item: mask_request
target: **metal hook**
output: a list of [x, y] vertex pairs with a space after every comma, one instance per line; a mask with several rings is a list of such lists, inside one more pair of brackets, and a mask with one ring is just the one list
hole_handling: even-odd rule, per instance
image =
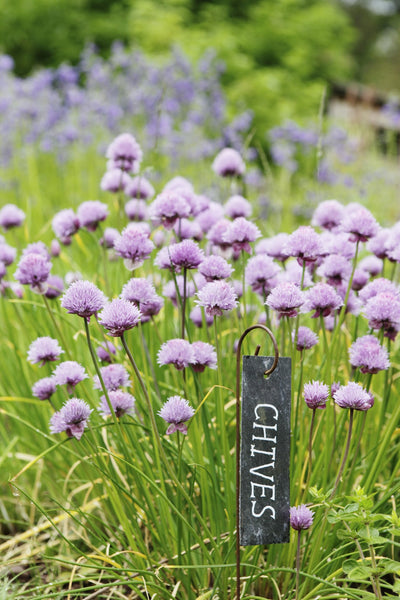
[[[257, 324], [248, 328], [244, 331], [239, 339], [236, 354], [236, 599], [240, 600], [240, 549], [239, 530], [240, 526], [239, 519], [239, 512], [240, 508], [239, 504], [240, 484], [240, 367], [241, 347], [244, 339], [253, 329], [262, 329], [268, 334], [273, 344], [275, 353], [273, 365], [264, 372], [264, 376], [270, 375], [278, 365], [279, 355], [278, 345], [274, 336], [270, 329], [261, 324]], [[257, 356], [261, 347], [258, 345], [254, 354]]]

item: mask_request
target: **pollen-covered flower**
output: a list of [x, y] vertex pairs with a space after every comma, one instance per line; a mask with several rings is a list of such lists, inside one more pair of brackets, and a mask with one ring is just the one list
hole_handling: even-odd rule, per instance
[[117, 136], [108, 147], [106, 153], [111, 168], [118, 168], [124, 171], [136, 173], [139, 169], [143, 154], [141, 149], [135, 138], [130, 133], [124, 133]]
[[190, 216], [190, 206], [186, 199], [176, 191], [173, 190], [164, 192], [157, 196], [150, 206], [149, 213], [151, 219], [157, 224], [162, 224], [167, 229], [172, 229], [177, 220]]
[[329, 386], [318, 381], [313, 381], [304, 385], [304, 399], [308, 407], [312, 409], [322, 409], [326, 408], [326, 402], [329, 397]]
[[245, 164], [242, 158], [238, 152], [232, 148], [226, 147], [220, 151], [214, 159], [212, 166], [213, 171], [218, 175], [222, 177], [233, 177], [242, 176], [245, 172]]
[[[297, 334], [296, 349], [300, 351], [311, 348], [317, 344], [319, 340], [318, 335], [313, 332], [312, 330], [305, 326], [299, 326]], [[294, 342], [295, 330], [292, 335], [292, 340]]]
[[[116, 417], [119, 418], [125, 414], [133, 414], [135, 411], [135, 400], [134, 396], [127, 392], [120, 390], [108, 391], [109, 399], [114, 412]], [[111, 414], [111, 410], [109, 405], [105, 396], [101, 396], [99, 410], [101, 414], [105, 417]]]
[[309, 509], [304, 503], [300, 505], [295, 507], [290, 507], [290, 524], [292, 528], [298, 531], [309, 529], [312, 525], [313, 521], [314, 512]]
[[243, 217], [238, 217], [229, 225], [222, 237], [223, 241], [231, 246], [235, 252], [239, 252], [244, 251], [250, 254], [252, 250], [251, 249], [250, 243], [254, 241], [261, 236], [260, 230], [258, 228], [255, 224]]
[[199, 271], [205, 278], [207, 282], [228, 278], [233, 273], [233, 269], [229, 263], [222, 257], [218, 255], [212, 255], [205, 257], [199, 266]]
[[243, 196], [235, 195], [230, 197], [224, 206], [224, 211], [227, 217], [234, 219], [241, 217], [247, 217], [251, 216], [252, 212], [252, 206]]
[[105, 305], [105, 306], [99, 315], [99, 321], [112, 337], [118, 337], [122, 336], [124, 332], [138, 325], [141, 318], [141, 312], [137, 307], [127, 300], [120, 298], [116, 298]]
[[80, 440], [87, 425], [88, 420], [92, 411], [86, 402], [78, 398], [70, 398], [63, 406], [60, 411], [54, 413], [50, 420], [50, 429], [51, 433], [60, 433], [65, 431], [68, 437], [74, 437], [78, 440]]
[[161, 365], [173, 364], [177, 370], [182, 370], [194, 362], [194, 352], [190, 343], [184, 339], [176, 338], [163, 343], [158, 353], [158, 364]]
[[288, 316], [286, 317], [294, 317], [298, 314], [298, 309], [304, 302], [304, 294], [295, 283], [288, 282], [284, 282], [279, 284], [271, 291], [265, 303], [276, 311], [280, 317]]
[[361, 411], [369, 410], [374, 405], [374, 397], [359, 384], [355, 382], [350, 382], [346, 385], [340, 386], [333, 396], [335, 403], [342, 408], [348, 408]]
[[50, 261], [40, 254], [32, 253], [21, 257], [18, 266], [15, 277], [21, 284], [30, 285], [33, 291], [43, 294], [47, 288], [46, 282], [52, 266]]
[[300, 265], [314, 263], [321, 254], [322, 248], [320, 238], [313, 228], [309, 226], [301, 226], [291, 234], [288, 239], [284, 251], [289, 256], [295, 257]]
[[312, 219], [312, 225], [315, 225], [327, 230], [332, 230], [338, 228], [345, 214], [345, 209], [343, 205], [336, 200], [327, 200], [320, 203], [314, 211]]
[[151, 252], [154, 248], [153, 242], [149, 239], [148, 232], [139, 224], [129, 224], [122, 232], [121, 236], [115, 240], [114, 247], [116, 254], [124, 259], [124, 264], [129, 270], [133, 270], [141, 266], [145, 260], [149, 257]]
[[158, 414], [163, 419], [170, 424], [166, 432], [167, 436], [179, 430], [182, 434], [187, 434], [187, 421], [194, 415], [195, 411], [189, 404], [187, 400], [177, 395], [168, 398], [168, 399], [163, 405]]
[[89, 320], [91, 316], [95, 314], [103, 308], [107, 300], [103, 293], [96, 285], [89, 281], [85, 280], [79, 280], [72, 283], [65, 292], [61, 301], [61, 306], [66, 309], [68, 313], [78, 315]]
[[190, 363], [192, 367], [195, 372], [203, 372], [207, 366], [212, 369], [217, 369], [217, 356], [216, 352], [214, 348], [211, 344], [200, 341], [198, 341], [191, 344], [194, 355], [194, 360]]
[[302, 312], [315, 311], [312, 315], [313, 319], [320, 316], [326, 317], [343, 305], [342, 299], [332, 286], [326, 283], [319, 282], [305, 292], [305, 302], [302, 308]]
[[48, 400], [53, 395], [56, 390], [56, 384], [53, 377], [46, 377], [37, 381], [32, 387], [32, 392], [33, 396], [41, 400]]
[[360, 241], [365, 242], [376, 235], [379, 230], [379, 225], [371, 213], [366, 208], [359, 204], [357, 207], [351, 210], [347, 210], [345, 215], [341, 223], [341, 230], [350, 234], [349, 239], [354, 242]]
[[[127, 386], [129, 382], [129, 374], [125, 367], [121, 364], [115, 363], [100, 368], [100, 372], [106, 389], [112, 391], [118, 389], [118, 388]], [[93, 379], [93, 385], [94, 389], [102, 389], [99, 377], [96, 375]]]
[[66, 385], [68, 393], [72, 393], [76, 385], [88, 377], [85, 371], [84, 367], [75, 361], [64, 361], [57, 366], [53, 373], [54, 380], [57, 386]]
[[370, 373], [374, 374], [382, 370], [388, 370], [390, 363], [387, 349], [381, 345], [376, 337], [372, 335], [366, 335], [356, 339], [349, 349], [350, 364], [354, 367], [359, 367], [362, 373]]
[[25, 219], [25, 213], [19, 208], [13, 204], [5, 204], [0, 210], [0, 225], [3, 229], [7, 230], [21, 225]]
[[75, 234], [79, 230], [80, 226], [79, 220], [77, 216], [72, 209], [63, 209], [57, 213], [54, 217], [52, 221], [52, 227], [54, 232], [56, 236], [63, 244], [68, 245], [71, 243], [71, 236]]
[[39, 364], [39, 366], [43, 366], [46, 362], [57, 361], [62, 353], [64, 352], [60, 346], [57, 340], [47, 336], [39, 337], [30, 344], [28, 352], [28, 361], [32, 364]]
[[107, 205], [97, 200], [92, 201], [86, 201], [80, 204], [77, 211], [77, 214], [81, 227], [86, 227], [87, 230], [92, 232], [96, 230], [100, 222], [104, 221], [108, 215], [108, 210]]
[[207, 283], [197, 294], [198, 299], [196, 302], [199, 306], [203, 306], [207, 314], [211, 316], [221, 316], [224, 311], [229, 311], [237, 306], [237, 295], [234, 290], [233, 286], [223, 280]]

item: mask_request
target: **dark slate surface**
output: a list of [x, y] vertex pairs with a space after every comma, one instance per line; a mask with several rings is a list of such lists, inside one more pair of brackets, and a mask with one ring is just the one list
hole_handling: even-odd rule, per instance
[[289, 542], [289, 517], [290, 499], [289, 488], [290, 438], [291, 370], [291, 358], [280, 358], [277, 367], [268, 378], [264, 377], [264, 371], [272, 366], [273, 357], [251, 356], [244, 355], [243, 359], [242, 376], [242, 397], [240, 473], [240, 545], [261, 545], [275, 543]]

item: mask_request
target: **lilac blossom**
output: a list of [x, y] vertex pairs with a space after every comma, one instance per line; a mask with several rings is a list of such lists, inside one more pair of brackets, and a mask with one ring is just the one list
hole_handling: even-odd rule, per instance
[[385, 292], [393, 295], [399, 298], [399, 290], [397, 285], [390, 280], [385, 278], [378, 278], [368, 283], [359, 293], [359, 297], [365, 304], [372, 298], [378, 294]]
[[[135, 411], [135, 400], [134, 396], [127, 392], [120, 390], [112, 390], [108, 392], [109, 400], [116, 417], [121, 418], [125, 414], [133, 415]], [[102, 415], [104, 417], [111, 415], [111, 410], [109, 405], [105, 396], [101, 396], [99, 411]]]
[[50, 262], [43, 256], [39, 254], [28, 254], [22, 256], [19, 262], [15, 277], [22, 285], [30, 285], [31, 289], [36, 292], [42, 294], [46, 291], [47, 287], [46, 282], [52, 266]]
[[277, 275], [278, 283], [287, 282], [295, 283], [298, 287], [302, 286], [304, 288], [310, 287], [313, 283], [312, 278], [308, 269], [304, 271], [302, 266], [296, 261], [288, 261], [286, 268], [281, 270]]
[[142, 314], [141, 322], [144, 321], [143, 317], [150, 317], [158, 314], [162, 307], [164, 302], [162, 298], [158, 296], [152, 283], [148, 280], [144, 278], [131, 278], [124, 286], [121, 293], [121, 298], [129, 301], [135, 304], [140, 310]]
[[56, 385], [53, 377], [46, 377], [37, 381], [32, 387], [32, 392], [33, 396], [41, 400], [49, 400], [56, 390]]
[[57, 257], [59, 256], [61, 251], [61, 247], [59, 242], [57, 239], [53, 239], [51, 242], [50, 247], [50, 253], [52, 257]]
[[122, 169], [120, 170], [136, 173], [139, 169], [140, 163], [142, 159], [142, 150], [134, 137], [128, 133], [123, 133], [116, 137], [108, 147], [106, 152], [106, 156], [110, 163], [110, 167]]
[[177, 188], [186, 189], [189, 193], [193, 193], [193, 186], [191, 182], [187, 179], [184, 177], [179, 175], [174, 177], [169, 181], [167, 183], [164, 187], [164, 191], [167, 191], [174, 190]]
[[196, 221], [199, 225], [204, 233], [207, 233], [219, 220], [223, 218], [224, 214], [223, 209], [221, 205], [214, 202], [210, 202], [209, 207], [198, 215], [196, 217]]
[[175, 269], [177, 268], [194, 269], [199, 266], [204, 258], [204, 253], [195, 241], [188, 239], [170, 246], [169, 251], [171, 262]]
[[124, 259], [124, 264], [130, 271], [140, 267], [149, 256], [154, 247], [153, 242], [149, 239], [148, 234], [141, 226], [129, 224], [122, 232], [121, 236], [115, 240], [114, 247], [116, 254]]
[[211, 227], [207, 234], [207, 239], [214, 245], [219, 247], [222, 251], [226, 250], [231, 247], [231, 243], [225, 239], [225, 235], [228, 231], [231, 225], [231, 221], [221, 218]]
[[88, 377], [85, 371], [84, 367], [75, 361], [64, 361], [57, 366], [53, 373], [53, 375], [56, 385], [60, 386], [66, 384], [68, 393], [71, 394], [73, 392], [76, 385]]
[[105, 305], [105, 306], [99, 315], [99, 322], [108, 332], [110, 336], [117, 337], [122, 336], [124, 332], [137, 326], [141, 318], [141, 312], [137, 307], [127, 300], [120, 298], [116, 298]]
[[46, 246], [43, 242], [39, 241], [38, 242], [34, 242], [27, 245], [24, 249], [22, 253], [23, 257], [29, 254], [38, 254], [42, 256], [47, 260], [50, 261], [50, 255], [48, 250]]
[[161, 408], [158, 414], [165, 421], [171, 425], [167, 429], [166, 434], [169, 435], [178, 431], [184, 434], [187, 434], [187, 422], [195, 413], [194, 409], [189, 404], [187, 400], [177, 395], [168, 398]]
[[125, 194], [130, 197], [136, 199], [147, 200], [153, 197], [155, 193], [154, 187], [152, 185], [144, 176], [137, 176], [129, 180], [129, 184], [125, 187]]
[[51, 433], [60, 433], [65, 431], [68, 437], [74, 437], [78, 440], [80, 440], [87, 425], [88, 420], [92, 411], [86, 402], [77, 398], [70, 398], [63, 406], [60, 411], [54, 413], [50, 420], [50, 429]]
[[345, 215], [341, 223], [341, 230], [351, 235], [348, 238], [353, 242], [365, 242], [378, 233], [379, 229], [379, 225], [371, 213], [363, 206], [360, 205], [351, 210], [347, 210]]
[[158, 353], [157, 360], [159, 365], [173, 364], [177, 370], [182, 370], [195, 362], [195, 355], [191, 344], [184, 339], [176, 338], [163, 343]]
[[[179, 294], [182, 298], [184, 290], [184, 281], [182, 275], [178, 275], [176, 278], [176, 285], [174, 281], [170, 281], [164, 286], [163, 291], [163, 295], [170, 299], [174, 305], [174, 306], [178, 306], [178, 299], [176, 287], [178, 286]], [[186, 298], [194, 296], [195, 292], [195, 286], [193, 281], [186, 281]]]
[[359, 384], [355, 382], [350, 382], [346, 385], [340, 386], [333, 396], [335, 403], [342, 408], [347, 408], [362, 411], [367, 411], [374, 405], [374, 397]]
[[203, 310], [200, 306], [195, 306], [191, 311], [189, 316], [192, 321], [196, 327], [201, 328], [204, 324], [208, 327], [213, 324], [213, 316], [207, 314], [207, 312]]
[[130, 221], [142, 221], [147, 219], [148, 213], [148, 209], [147, 205], [144, 200], [134, 199], [130, 199], [125, 205], [125, 213]]
[[64, 352], [60, 346], [57, 340], [47, 336], [39, 337], [30, 344], [28, 351], [28, 361], [32, 364], [39, 364], [39, 366], [43, 366], [46, 362], [57, 361], [62, 353]]
[[17, 252], [16, 249], [6, 243], [2, 241], [0, 241], [0, 261], [6, 266], [7, 266], [11, 265], [14, 261], [16, 257]]
[[169, 192], [164, 192], [157, 196], [150, 206], [149, 213], [150, 218], [157, 224], [162, 224], [165, 228], [171, 230], [178, 219], [184, 218], [190, 216], [190, 206], [185, 198], [175, 191], [167, 191]]
[[233, 269], [229, 263], [222, 257], [217, 255], [211, 255], [206, 257], [205, 257], [199, 266], [199, 271], [205, 278], [207, 282], [216, 280], [225, 279], [231, 276]]
[[368, 320], [369, 327], [373, 329], [382, 329], [384, 332], [384, 336], [392, 340], [394, 340], [400, 328], [400, 299], [398, 295], [394, 295], [389, 292], [382, 292], [369, 299], [365, 306], [365, 315]]
[[100, 245], [108, 249], [110, 249], [114, 247], [115, 241], [119, 238], [120, 234], [117, 229], [109, 227], [108, 227], [104, 229], [104, 230], [102, 238], [99, 241]]
[[289, 234], [285, 233], [280, 233], [272, 237], [263, 239], [255, 245], [255, 254], [266, 254], [282, 263], [286, 261], [289, 256], [285, 250], [289, 239]]
[[236, 252], [244, 251], [250, 254], [252, 252], [250, 242], [254, 242], [257, 238], [261, 236], [261, 233], [257, 226], [243, 217], [237, 217], [228, 227], [222, 237], [222, 240], [232, 246], [233, 250]]
[[321, 255], [325, 257], [331, 254], [340, 255], [349, 260], [355, 256], [355, 245], [349, 240], [349, 236], [345, 233], [340, 231], [338, 232], [323, 231], [320, 235], [320, 239], [323, 247]]
[[56, 275], [52, 275], [50, 274], [47, 279], [46, 284], [47, 282], [47, 288], [44, 295], [50, 299], [54, 299], [58, 297], [63, 293], [64, 289], [64, 282], [62, 278]]
[[251, 286], [253, 291], [263, 295], [263, 294], [268, 295], [271, 290], [277, 283], [276, 275], [280, 272], [280, 267], [276, 264], [270, 256], [264, 254], [260, 254], [253, 257], [249, 258], [245, 270], [245, 282]]
[[112, 361], [112, 356], [116, 356], [116, 349], [113, 343], [109, 341], [106, 341], [102, 343], [96, 349], [96, 351], [98, 358], [101, 362], [111, 363]]
[[369, 278], [369, 273], [360, 268], [357, 267], [354, 271], [351, 288], [353, 289], [351, 290], [357, 291], [361, 290], [368, 282]]
[[184, 218], [179, 220], [174, 224], [173, 229], [176, 235], [180, 240], [189, 239], [191, 238], [195, 240], [200, 241], [203, 237], [203, 232], [199, 224], [195, 221]]
[[13, 204], [5, 204], [0, 210], [0, 226], [5, 230], [7, 230], [16, 227], [21, 226], [25, 219], [25, 213], [19, 208]]
[[194, 360], [190, 364], [195, 372], [203, 372], [206, 366], [212, 369], [217, 369], [217, 356], [216, 352], [214, 348], [211, 344], [200, 341], [198, 341], [191, 344], [194, 355]]
[[317, 270], [317, 274], [326, 278], [327, 282], [332, 286], [339, 285], [344, 281], [348, 281], [350, 277], [352, 269], [352, 266], [348, 259], [339, 254], [329, 254], [324, 260]]
[[54, 232], [56, 236], [63, 244], [68, 245], [71, 243], [71, 236], [75, 234], [79, 230], [80, 226], [79, 220], [77, 216], [72, 209], [63, 209], [57, 213], [54, 217], [52, 221], [52, 227]]
[[379, 228], [378, 232], [372, 237], [368, 241], [366, 246], [367, 250], [371, 252], [378, 258], [383, 259], [387, 258], [387, 242], [390, 236], [390, 229], [386, 228]]
[[332, 286], [326, 283], [319, 282], [305, 292], [305, 301], [302, 308], [302, 312], [314, 311], [312, 318], [325, 317], [337, 310], [343, 305], [342, 299]]
[[349, 349], [350, 364], [354, 367], [358, 367], [362, 373], [370, 373], [374, 374], [382, 370], [388, 370], [390, 363], [387, 349], [381, 345], [376, 337], [372, 335], [366, 335], [356, 339]]
[[103, 293], [96, 285], [89, 281], [85, 280], [79, 280], [74, 282], [68, 287], [63, 296], [61, 302], [61, 306], [66, 309], [68, 313], [77, 315], [88, 320], [89, 321], [91, 316], [94, 315], [103, 308], [107, 300], [105, 295]]
[[329, 386], [318, 381], [313, 381], [304, 385], [303, 394], [304, 392], [304, 399], [308, 407], [313, 410], [318, 409], [326, 409], [326, 402], [329, 397]]
[[80, 204], [77, 211], [77, 214], [81, 227], [86, 227], [87, 231], [95, 232], [99, 224], [107, 218], [108, 214], [107, 205], [97, 200], [93, 201], [86, 201]]
[[313, 228], [309, 226], [301, 226], [289, 236], [284, 251], [288, 256], [296, 257], [298, 262], [301, 266], [315, 262], [320, 255], [322, 250], [320, 238]]
[[101, 180], [100, 184], [100, 188], [104, 191], [108, 191], [113, 193], [117, 193], [121, 191], [126, 191], [131, 183], [131, 179], [129, 175], [124, 171], [118, 168], [113, 168], [106, 171]]
[[360, 269], [362, 269], [368, 273], [373, 277], [377, 276], [382, 272], [383, 268], [383, 260], [373, 255], [362, 258], [358, 265]]
[[252, 206], [243, 196], [235, 195], [230, 197], [224, 206], [224, 211], [226, 216], [232, 219], [235, 219], [239, 217], [250, 217], [252, 213]]
[[304, 503], [300, 505], [295, 507], [290, 507], [290, 523], [291, 527], [297, 531], [305, 530], [310, 528], [313, 522], [313, 518], [314, 514]]
[[[314, 333], [311, 329], [305, 326], [299, 326], [297, 334], [296, 348], [299, 352], [311, 348], [317, 344], [319, 340], [318, 335]], [[295, 330], [292, 335], [292, 340], [294, 342]]]
[[400, 262], [400, 222], [398, 222], [389, 230], [387, 239], [385, 245], [387, 258], [392, 262]]
[[197, 296], [198, 300], [196, 302], [198, 305], [204, 307], [206, 312], [210, 316], [221, 316], [224, 311], [230, 311], [237, 306], [237, 295], [234, 290], [233, 286], [223, 280], [207, 283], [202, 289], [198, 291]]
[[232, 148], [224, 148], [216, 156], [212, 164], [213, 171], [218, 175], [222, 177], [235, 177], [244, 175], [245, 171], [245, 164], [242, 158], [238, 152]]
[[[100, 368], [101, 375], [106, 389], [112, 391], [118, 389], [118, 388], [127, 386], [129, 382], [129, 374], [125, 367], [121, 364], [115, 363]], [[96, 374], [93, 379], [93, 385], [94, 389], [103, 389], [99, 378]]]
[[314, 211], [312, 219], [312, 225], [320, 227], [327, 230], [333, 230], [338, 228], [345, 214], [344, 206], [336, 200], [327, 200], [320, 203]]
[[298, 308], [301, 307], [304, 301], [304, 294], [295, 283], [288, 282], [284, 282], [278, 284], [271, 292], [268, 297], [265, 304], [277, 311], [279, 317], [295, 317], [298, 313]]

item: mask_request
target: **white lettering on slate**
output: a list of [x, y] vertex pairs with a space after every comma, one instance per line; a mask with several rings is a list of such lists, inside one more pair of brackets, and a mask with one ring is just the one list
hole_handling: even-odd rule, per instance
[[[251, 501], [252, 513], [254, 517], [258, 518], [268, 511], [272, 519], [275, 519], [275, 508], [269, 503], [275, 501], [275, 488], [274, 473], [276, 454], [276, 443], [277, 439], [273, 432], [277, 432], [278, 411], [276, 407], [270, 404], [258, 404], [254, 410], [256, 419], [253, 423], [254, 433], [251, 440], [256, 443], [250, 445], [250, 454], [252, 458], [256, 455], [265, 455], [265, 463], [254, 467], [249, 470], [253, 478], [261, 478], [250, 482], [251, 488], [250, 498], [257, 498]], [[266, 425], [256, 422], [261, 419], [260, 413], [266, 418], [267, 422], [275, 421], [274, 424]]]

